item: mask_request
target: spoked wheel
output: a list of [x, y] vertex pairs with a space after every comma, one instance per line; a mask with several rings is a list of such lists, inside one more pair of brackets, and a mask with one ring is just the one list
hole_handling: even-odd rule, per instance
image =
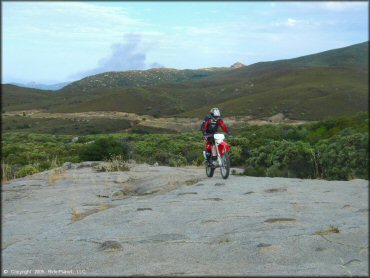
[[221, 175], [223, 179], [227, 179], [229, 175], [230, 171], [230, 160], [229, 155], [230, 154], [226, 153], [222, 156], [221, 161], [222, 159], [222, 165], [220, 165]]
[[214, 173], [215, 169], [216, 168], [213, 168], [207, 165], [206, 168], [206, 173], [207, 177], [212, 177]]

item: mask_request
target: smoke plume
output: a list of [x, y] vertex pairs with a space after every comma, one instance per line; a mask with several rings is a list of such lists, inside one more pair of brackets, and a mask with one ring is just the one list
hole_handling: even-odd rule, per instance
[[149, 65], [146, 64], [146, 54], [140, 48], [141, 40], [141, 36], [137, 34], [128, 34], [124, 36], [124, 42], [122, 43], [113, 44], [111, 47], [111, 55], [98, 61], [98, 65], [96, 68], [86, 71], [78, 73], [73, 75], [73, 77], [82, 78], [88, 76], [111, 71], [143, 70], [150, 68], [158, 68], [165, 67], [160, 64], [156, 62]]

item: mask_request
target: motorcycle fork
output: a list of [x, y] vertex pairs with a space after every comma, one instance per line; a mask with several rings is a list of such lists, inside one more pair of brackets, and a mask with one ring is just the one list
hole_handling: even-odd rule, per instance
[[222, 159], [218, 149], [218, 145], [216, 142], [214, 146], [217, 156], [217, 158], [219, 166], [222, 166]]

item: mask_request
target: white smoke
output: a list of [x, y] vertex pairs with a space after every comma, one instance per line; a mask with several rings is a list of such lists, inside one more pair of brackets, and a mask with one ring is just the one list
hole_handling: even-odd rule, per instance
[[156, 62], [147, 65], [146, 60], [146, 55], [140, 47], [141, 45], [141, 36], [137, 34], [126, 34], [124, 37], [124, 42], [122, 43], [113, 44], [111, 47], [111, 55], [98, 61], [98, 65], [96, 68], [86, 71], [75, 74], [72, 76], [75, 77], [82, 78], [88, 76], [111, 71], [143, 70], [150, 68], [163, 68], [164, 66]]

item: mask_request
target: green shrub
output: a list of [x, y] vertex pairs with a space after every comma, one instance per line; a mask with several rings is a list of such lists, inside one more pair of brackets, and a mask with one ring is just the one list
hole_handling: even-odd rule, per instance
[[170, 159], [169, 160], [169, 166], [175, 167], [179, 167], [187, 165], [187, 161], [183, 156], [179, 155], [172, 155]]
[[[353, 116], [348, 116], [301, 125], [285, 125], [245, 126], [239, 129], [233, 129], [234, 137], [226, 140], [231, 145], [230, 153], [232, 166], [244, 165], [244, 173], [253, 176], [278, 176], [308, 178], [320, 178], [345, 180], [355, 178], [361, 178], [368, 179], [368, 113], [360, 113]], [[204, 141], [200, 132], [193, 132], [177, 134], [144, 134], [126, 133], [107, 135], [103, 134], [95, 135], [79, 135], [78, 143], [71, 143], [71, 139], [77, 135], [62, 135], [38, 134], [16, 131], [18, 132], [4, 132], [2, 139], [2, 163], [8, 167], [3, 174], [11, 178], [26, 172], [43, 171], [60, 165], [67, 161], [76, 163], [85, 160], [103, 160], [108, 159], [113, 155], [122, 155], [126, 159], [131, 158], [140, 163], [147, 163], [151, 164], [157, 162], [162, 165], [180, 166], [185, 165], [203, 165], [203, 159]], [[26, 170], [26, 165], [34, 167]]]
[[162, 150], [160, 150], [154, 155], [153, 159], [154, 161], [152, 162], [156, 162], [160, 165], [168, 165], [170, 160], [171, 154], [167, 152]]
[[99, 161], [103, 160], [108, 159], [113, 155], [120, 155], [127, 156], [128, 151], [128, 147], [126, 144], [117, 142], [113, 137], [108, 137], [106, 138], [98, 138], [95, 142], [87, 144], [81, 149], [79, 154], [79, 158], [84, 161]]
[[247, 160], [246, 167], [248, 167], [248, 172], [251, 173], [250, 167], [257, 169], [263, 168], [267, 176], [279, 176], [305, 178], [316, 178], [314, 158], [314, 151], [310, 145], [301, 141], [295, 142], [284, 141], [271, 141], [266, 146], [262, 146], [251, 152], [251, 157]]
[[29, 175], [35, 174], [36, 173], [40, 171], [34, 166], [32, 165], [25, 165], [19, 170], [15, 173], [15, 177], [18, 178], [23, 177]]
[[266, 176], [266, 172], [264, 167], [254, 166], [249, 165], [245, 166], [243, 174], [246, 175], [251, 176], [262, 177]]
[[276, 163], [267, 168], [266, 172], [266, 176], [271, 177], [287, 177], [289, 173], [289, 171], [285, 168], [287, 167], [282, 167], [281, 168], [280, 163]]
[[369, 138], [368, 134], [361, 134], [360, 133], [347, 136], [336, 136], [330, 139], [322, 140], [317, 144], [316, 151], [322, 170], [322, 174], [323, 178], [330, 179], [348, 180], [350, 179], [357, 178], [368, 179], [369, 172], [369, 161], [368, 163], [369, 151], [368, 142]]
[[230, 151], [230, 160], [233, 166], [242, 165], [244, 164], [245, 160], [245, 159], [242, 154], [242, 147], [238, 146], [231, 146]]

